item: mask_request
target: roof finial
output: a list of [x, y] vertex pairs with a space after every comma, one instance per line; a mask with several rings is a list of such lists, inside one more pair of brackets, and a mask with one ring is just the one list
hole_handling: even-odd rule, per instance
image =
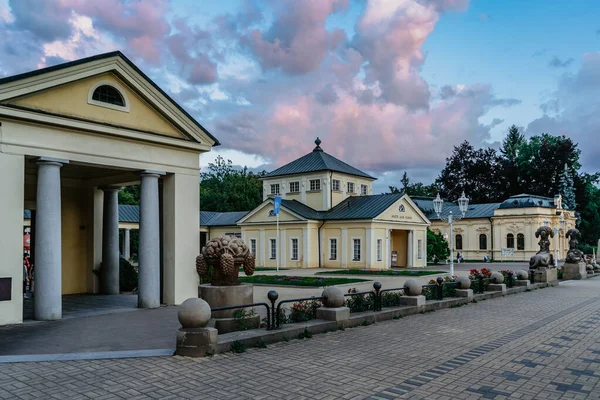
[[320, 146], [321, 142], [322, 143], [320, 139], [319, 138], [318, 136], [314, 143], [316, 144], [316, 147], [312, 150], [315, 151], [323, 151], [321, 147]]

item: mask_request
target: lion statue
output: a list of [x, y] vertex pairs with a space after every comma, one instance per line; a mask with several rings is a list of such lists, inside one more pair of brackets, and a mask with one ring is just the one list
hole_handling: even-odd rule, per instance
[[[255, 258], [246, 245], [241, 239], [228, 236], [213, 238], [202, 249], [201, 254], [196, 257], [196, 269], [199, 276], [204, 280], [211, 279], [211, 286], [234, 286], [240, 284], [239, 277], [239, 270], [242, 266], [247, 277], [253, 275], [255, 268]], [[211, 267], [213, 272], [211, 278]]]
[[550, 251], [550, 238], [554, 238], [554, 233], [552, 229], [546, 226], [541, 226], [543, 227], [539, 227], [535, 233], [535, 238], [539, 237], [540, 241], [538, 242], [540, 249], [535, 255], [530, 258], [529, 267], [530, 269], [534, 269], [540, 267], [548, 267], [554, 265], [554, 260], [552, 255]]

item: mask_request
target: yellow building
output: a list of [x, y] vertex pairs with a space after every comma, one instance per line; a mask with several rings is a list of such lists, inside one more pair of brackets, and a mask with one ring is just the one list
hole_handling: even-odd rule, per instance
[[156, 308], [160, 303], [177, 304], [190, 297], [196, 297], [198, 278], [192, 266], [199, 251], [199, 195], [198, 190], [199, 156], [219, 142], [120, 52], [113, 52], [6, 78], [0, 79], [0, 199], [0, 255], [0, 325], [21, 322], [23, 314], [23, 217], [25, 209], [31, 210], [32, 254], [34, 258], [36, 286], [33, 308], [36, 319], [49, 320], [62, 318], [62, 295], [77, 293], [118, 293], [119, 227], [117, 192], [119, 187], [141, 183], [142, 207], [140, 211], [140, 258], [139, 307]]
[[[459, 251], [465, 259], [481, 261], [486, 256], [497, 261], [528, 261], [539, 249], [538, 240], [535, 236], [536, 230], [547, 223], [555, 232], [555, 237], [551, 242], [551, 251], [560, 260], [564, 259], [568, 250], [568, 241], [565, 237], [565, 232], [576, 225], [575, 211], [563, 209], [560, 195], [550, 198], [525, 194], [510, 197], [501, 203], [477, 204], [470, 204], [464, 218], [453, 224], [453, 236], [455, 256]], [[449, 237], [449, 226], [434, 213], [433, 198], [414, 197], [413, 200], [431, 221], [431, 230], [441, 233], [447, 238]], [[441, 216], [446, 218], [451, 210], [455, 216], [461, 214], [457, 204], [445, 202]], [[564, 226], [560, 223], [564, 218]]]

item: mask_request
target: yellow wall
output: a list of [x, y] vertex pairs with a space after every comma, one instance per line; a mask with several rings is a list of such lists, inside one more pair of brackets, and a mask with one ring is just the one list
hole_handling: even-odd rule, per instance
[[[113, 73], [106, 73], [47, 90], [10, 101], [13, 104], [25, 107], [37, 109], [58, 114], [77, 117], [95, 121], [103, 122], [180, 138], [186, 137], [142, 98], [119, 79]], [[91, 87], [96, 83], [101, 81], [107, 81], [115, 83], [124, 91], [129, 101], [129, 112], [119, 111], [91, 104], [88, 104], [88, 94]]]
[[228, 233], [241, 233], [241, 227], [237, 226], [220, 226], [216, 227], [210, 227], [209, 230], [210, 234], [209, 238], [212, 239], [218, 237], [224, 236]]
[[[265, 203], [260, 209], [243, 222], [246, 223], [262, 223], [266, 222], [276, 224], [276, 216], [269, 216], [269, 212], [273, 209], [273, 204], [269, 203]], [[282, 208], [280, 210], [279, 219], [280, 223], [285, 222], [298, 221], [298, 218], [288, 212]]]
[[403, 230], [393, 230], [391, 236], [391, 251], [397, 251], [397, 266], [403, 267], [407, 266], [407, 252], [408, 232]]
[[[326, 223], [323, 228], [321, 233], [323, 246], [322, 245], [323, 263], [324, 268], [342, 268], [342, 244], [341, 229], [329, 227]], [[330, 239], [337, 239], [337, 258], [334, 260], [330, 260]]]
[[[421, 216], [420, 212], [415, 209], [409, 201], [404, 198], [402, 198], [389, 208], [377, 217], [376, 220], [381, 221], [387, 221], [407, 223], [427, 223], [427, 221]], [[400, 211], [400, 206], [404, 206], [404, 211]]]
[[[367, 195], [372, 195], [372, 186], [373, 180], [350, 175], [334, 172], [332, 175], [331, 180], [340, 180], [340, 191], [333, 191], [332, 195], [333, 199], [332, 207], [338, 204], [345, 199], [351, 196], [357, 196], [361, 195], [361, 185], [367, 185]], [[347, 185], [348, 181], [354, 183], [354, 193], [350, 195], [347, 191]]]
[[68, 294], [83, 293], [88, 292], [87, 281], [87, 232], [88, 226], [86, 216], [87, 216], [86, 201], [87, 190], [78, 188], [66, 187], [63, 186], [61, 193], [62, 199], [62, 205], [61, 209], [62, 217], [62, 294]]

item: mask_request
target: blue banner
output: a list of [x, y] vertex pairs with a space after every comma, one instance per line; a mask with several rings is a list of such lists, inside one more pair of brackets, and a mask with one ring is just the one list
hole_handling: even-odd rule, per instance
[[278, 215], [280, 211], [281, 201], [281, 197], [277, 196], [275, 197], [274, 198], [274, 206], [273, 213], [276, 215]]

